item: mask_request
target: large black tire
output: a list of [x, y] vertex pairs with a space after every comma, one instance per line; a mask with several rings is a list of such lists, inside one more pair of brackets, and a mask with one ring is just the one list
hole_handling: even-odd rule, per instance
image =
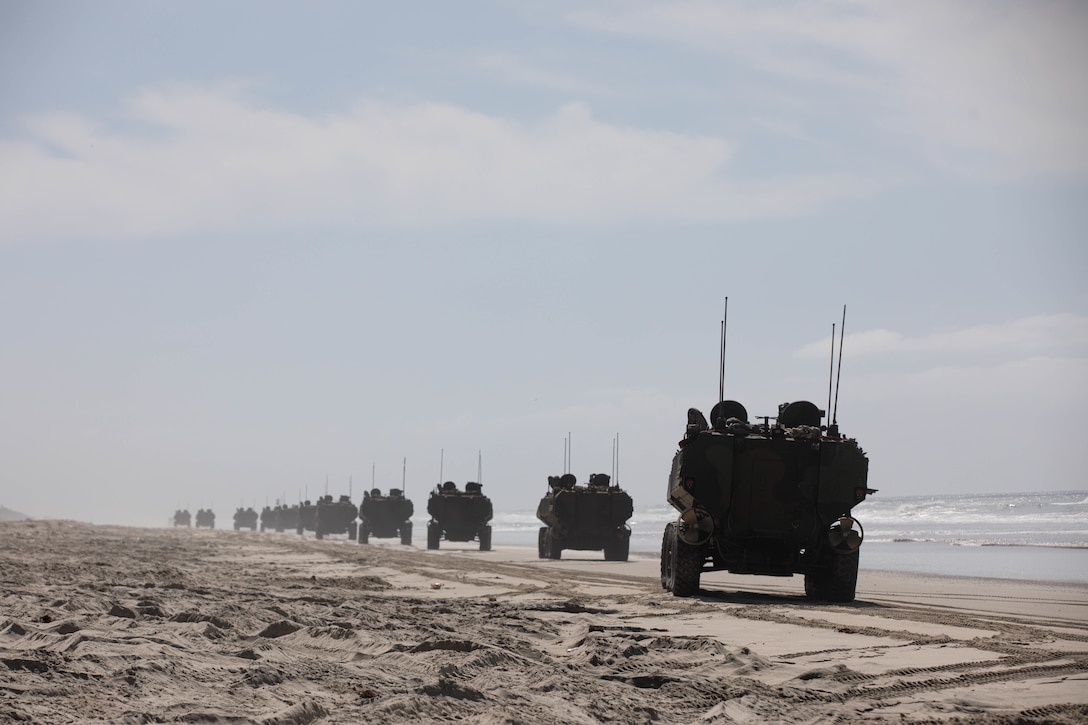
[[669, 533], [668, 547], [672, 550], [668, 560], [669, 573], [666, 588], [678, 597], [688, 597], [697, 595], [700, 589], [699, 582], [705, 557], [705, 550], [703, 546], [693, 546], [683, 541], [678, 535], [678, 528], [674, 525]]
[[845, 553], [827, 550], [820, 557], [820, 568], [805, 574], [805, 592], [809, 598], [841, 603], [851, 602], [855, 600], [860, 550]]
[[479, 551], [491, 551], [491, 543], [492, 527], [489, 525], [485, 525], [480, 530], [478, 535], [479, 539]]
[[428, 524], [427, 535], [427, 548], [430, 549], [435, 550], [440, 548], [440, 542], [442, 531], [441, 526], [435, 522], [431, 522]]
[[400, 527], [400, 541], [402, 545], [409, 546], [411, 545], [412, 535], [412, 530], [413, 526], [411, 521], [407, 521]]
[[358, 530], [358, 526], [357, 522], [352, 521], [348, 526], [347, 533], [349, 541], [356, 541], [357, 537]]
[[359, 524], [357, 534], [359, 544], [368, 544], [369, 540], [369, 527], [366, 519], [362, 519]]
[[240, 524], [236, 523], [234, 525], [234, 529], [235, 531], [239, 531], [241, 527]]
[[664, 529], [662, 543], [660, 561], [660, 578], [662, 588], [671, 592], [671, 587], [673, 560], [673, 547], [672, 543], [675, 536], [674, 530], [675, 526], [674, 522], [669, 522]]
[[547, 545], [549, 528], [545, 526], [539, 528], [538, 539], [538, 558], [543, 559], [547, 558]]
[[316, 539], [321, 540], [324, 538], [324, 532], [319, 526], [315, 528], [315, 533]]
[[300, 526], [297, 527], [297, 535], [302, 536], [303, 536], [304, 532], [304, 527], [300, 525]]
[[545, 545], [547, 559], [557, 560], [561, 559], [563, 549], [562, 542], [559, 537], [555, 536], [553, 531], [549, 527]]
[[604, 557], [606, 561], [627, 561], [629, 556], [629, 531], [625, 529], [620, 529], [615, 532], [613, 539], [605, 544], [604, 549]]

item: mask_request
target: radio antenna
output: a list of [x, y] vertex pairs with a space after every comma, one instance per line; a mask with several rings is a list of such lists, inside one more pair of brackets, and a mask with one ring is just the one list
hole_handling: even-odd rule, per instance
[[439, 486], [441, 486], [443, 481], [442, 481], [444, 474], [443, 475], [444, 467], [444, 448], [440, 450], [440, 473]]
[[726, 343], [726, 327], [728, 304], [728, 297], [725, 297], [723, 314], [723, 318], [721, 323], [720, 344], [720, 360], [719, 383], [719, 401], [724, 400], [725, 353]]
[[478, 451], [478, 466], [477, 483], [480, 483], [482, 486], [482, 451]]
[[349, 475], [349, 499], [352, 497], [353, 493], [353, 480], [351, 475]]
[[615, 439], [615, 472], [614, 470], [615, 478], [615, 486], [618, 487], [619, 483], [619, 433], [617, 432]]
[[402, 493], [406, 493], [406, 457], [404, 457], [402, 464]]
[[836, 327], [834, 322], [832, 326], [831, 343], [831, 356], [829, 374], [828, 399], [827, 409], [830, 413], [832, 405], [832, 388], [834, 377], [835, 349], [834, 340]]
[[840, 341], [838, 359], [838, 367], [836, 375], [834, 405], [832, 419], [832, 424], [837, 426], [837, 406], [839, 394], [839, 383], [841, 379], [841, 366], [843, 345], [845, 325], [846, 307], [844, 303], [843, 312], [842, 325], [840, 329]]

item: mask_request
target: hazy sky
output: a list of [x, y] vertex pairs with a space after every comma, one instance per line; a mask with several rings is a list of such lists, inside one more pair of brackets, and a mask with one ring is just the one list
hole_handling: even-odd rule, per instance
[[620, 439], [620, 481], [640, 506], [663, 504], [669, 466], [690, 405], [708, 411], [718, 397], [719, 321], [729, 296], [726, 390], [756, 417], [798, 398], [827, 406], [831, 327], [848, 305], [838, 420], [870, 455], [870, 484], [883, 495], [1085, 489], [1088, 396], [1088, 6], [1080, 2], [411, 2], [62, 2], [6, 0], [0, 8], [0, 503], [35, 517], [161, 525], [177, 506], [213, 505], [226, 522], [236, 506], [349, 489], [400, 486], [403, 458], [417, 510], [441, 474], [460, 483], [475, 479], [482, 451], [484, 488], [499, 510], [534, 509], [550, 475], [561, 473], [568, 431], [575, 475], [611, 471], [614, 437]]

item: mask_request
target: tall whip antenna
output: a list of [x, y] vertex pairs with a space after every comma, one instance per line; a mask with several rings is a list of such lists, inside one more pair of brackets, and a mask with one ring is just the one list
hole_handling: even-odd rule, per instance
[[443, 482], [442, 480], [444, 476], [443, 470], [444, 472], [444, 448], [440, 450], [440, 472], [439, 487]]
[[566, 447], [567, 453], [567, 468], [565, 472], [570, 474], [572, 466], [572, 445], [571, 434], [572, 433], [568, 432], [567, 443]]
[[840, 331], [840, 341], [838, 359], [838, 367], [836, 375], [834, 405], [832, 420], [832, 424], [837, 426], [837, 406], [839, 394], [839, 383], [841, 379], [841, 367], [843, 344], [845, 326], [846, 306], [844, 304], [843, 311], [842, 325]]
[[619, 441], [620, 437], [618, 431], [615, 438], [615, 477], [614, 479], [616, 488], [619, 486]]
[[726, 343], [726, 328], [728, 304], [728, 297], [725, 297], [724, 305], [723, 318], [721, 325], [720, 354], [719, 391], [719, 401], [724, 400], [725, 353]]
[[482, 451], [478, 451], [478, 466], [477, 483], [480, 483], [482, 486]]
[[834, 322], [832, 326], [831, 345], [831, 354], [829, 374], [828, 400], [827, 409], [830, 412], [832, 405], [832, 388], [834, 376], [835, 351], [834, 338], [836, 327]]
[[402, 493], [406, 493], [406, 457], [404, 457], [402, 464]]

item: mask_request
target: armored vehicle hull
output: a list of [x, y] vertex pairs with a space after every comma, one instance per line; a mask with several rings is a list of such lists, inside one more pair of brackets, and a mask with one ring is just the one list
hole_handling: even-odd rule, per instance
[[744, 407], [734, 401], [724, 401], [711, 413], [716, 425], [711, 430], [699, 410], [689, 410], [688, 430], [673, 461], [668, 487], [668, 500], [681, 514], [677, 521], [667, 525], [663, 537], [661, 560], [662, 585], [679, 597], [697, 594], [701, 572], [724, 570], [734, 573], [779, 576], [805, 575], [805, 593], [812, 598], [842, 602], [854, 600], [863, 530], [850, 511], [874, 491], [867, 488], [868, 459], [855, 440], [839, 436], [836, 425], [828, 435], [819, 427], [823, 412], [807, 401], [780, 406], [777, 422], [749, 425]]
[[246, 528], [252, 531], [257, 531], [259, 514], [252, 508], [239, 508], [235, 511], [233, 522], [235, 531]]
[[341, 496], [339, 501], [334, 502], [331, 495], [327, 495], [318, 500], [314, 517], [314, 528], [316, 539], [322, 539], [328, 535], [346, 534], [353, 542], [356, 538], [357, 526], [356, 520], [357, 509], [347, 496]]
[[299, 524], [300, 518], [300, 505], [295, 505], [291, 506], [280, 506], [276, 520], [275, 531], [282, 533], [289, 530], [296, 530]]
[[182, 526], [187, 527], [191, 527], [191, 514], [186, 510], [177, 510], [174, 515], [173, 521], [174, 527]]
[[278, 516], [278, 506], [274, 509], [268, 506], [265, 506], [260, 513], [260, 521], [259, 528], [262, 533], [269, 529], [275, 529]]
[[447, 482], [430, 494], [427, 510], [431, 517], [428, 524], [427, 537], [428, 549], [439, 549], [441, 540], [457, 542], [479, 541], [479, 550], [484, 551], [491, 551], [491, 527], [488, 523], [493, 515], [493, 508], [490, 499], [480, 493], [479, 483], [468, 483], [464, 492], [458, 491], [452, 482]]
[[196, 515], [195, 525], [198, 528], [204, 527], [214, 529], [215, 525], [215, 515], [213, 511], [209, 509], [199, 509]]
[[545, 525], [539, 530], [538, 551], [540, 558], [560, 559], [563, 549], [603, 551], [605, 559], [611, 561], [627, 561], [629, 552], [630, 530], [626, 523], [633, 513], [633, 502], [628, 494], [616, 486], [609, 485], [609, 477], [604, 474], [591, 475], [590, 486], [577, 486], [574, 475], [566, 474], [560, 477], [549, 477], [550, 491], [540, 501], [536, 515]]
[[298, 511], [298, 517], [296, 527], [296, 533], [301, 536], [306, 531], [316, 531], [316, 520], [317, 506], [308, 500], [299, 505]]
[[404, 497], [398, 489], [392, 489], [389, 496], [369, 494], [363, 498], [359, 511], [358, 541], [362, 544], [368, 543], [370, 537], [381, 538], [400, 538], [401, 545], [411, 545], [412, 535], [412, 523], [410, 519], [414, 512], [413, 502]]

